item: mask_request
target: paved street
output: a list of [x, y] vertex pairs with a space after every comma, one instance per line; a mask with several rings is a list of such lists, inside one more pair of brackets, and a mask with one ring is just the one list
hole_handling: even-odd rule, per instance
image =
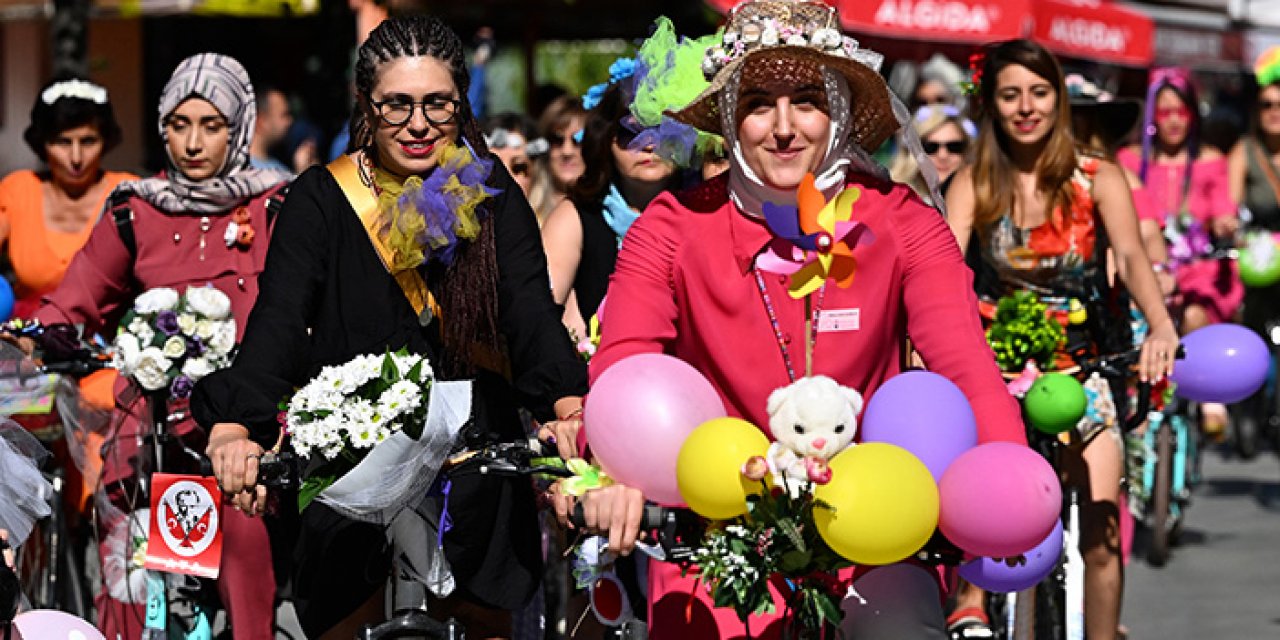
[[1135, 557], [1128, 567], [1123, 618], [1133, 640], [1247, 640], [1280, 638], [1280, 459], [1268, 452], [1246, 463], [1214, 449], [1205, 453], [1203, 460], [1204, 481], [1195, 491], [1181, 544], [1163, 569], [1152, 568], [1143, 559], [1144, 532], [1140, 527], [1135, 542]]

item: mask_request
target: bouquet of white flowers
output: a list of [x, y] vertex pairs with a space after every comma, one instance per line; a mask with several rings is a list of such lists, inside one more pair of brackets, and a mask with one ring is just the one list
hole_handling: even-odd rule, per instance
[[175, 289], [164, 287], [150, 289], [137, 297], [132, 309], [125, 314], [114, 342], [114, 365], [123, 375], [130, 376], [149, 392], [168, 388], [172, 398], [184, 399], [189, 397], [196, 381], [231, 364], [236, 346], [236, 323], [231, 314], [231, 301], [225, 294], [212, 286], [189, 287], [181, 296]]
[[324, 367], [316, 377], [298, 391], [282, 406], [283, 420], [293, 448], [300, 456], [311, 459], [299, 495], [299, 509], [304, 508], [323, 491], [359, 464], [375, 446], [401, 432], [414, 441], [420, 440], [427, 420], [428, 405], [434, 380], [432, 370], [427, 360], [421, 356], [403, 350], [379, 356], [361, 355], [343, 365]]

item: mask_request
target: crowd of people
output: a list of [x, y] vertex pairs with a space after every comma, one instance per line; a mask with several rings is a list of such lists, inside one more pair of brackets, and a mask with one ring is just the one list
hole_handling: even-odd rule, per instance
[[[1115, 98], [1029, 40], [986, 45], [973, 78], [937, 56], [910, 78], [884, 79], [881, 56], [841, 33], [835, 8], [807, 0], [743, 0], [713, 37], [679, 38], [667, 22], [585, 96], [555, 98], [536, 118], [512, 113], [476, 116], [472, 66], [460, 38], [437, 18], [393, 16], [372, 28], [355, 57], [355, 105], [345, 152], [320, 165], [314, 140], [282, 162], [269, 154], [291, 127], [287, 94], [252, 83], [236, 59], [208, 52], [178, 63], [155, 112], [167, 167], [148, 179], [105, 170], [104, 156], [122, 139], [106, 89], [80, 78], [52, 81], [38, 97], [24, 138], [45, 166], [0, 180], [0, 236], [12, 264], [17, 317], [75, 329], [82, 340], [113, 334], [121, 313], [149, 288], [214, 286], [229, 297], [240, 349], [232, 366], [202, 377], [174, 431], [208, 456], [227, 503], [221, 513], [225, 544], [217, 589], [235, 638], [272, 638], [278, 589], [284, 587], [309, 638], [346, 638], [382, 618], [391, 559], [383, 529], [313, 501], [299, 513], [266, 509], [271, 497], [257, 484], [258, 460], [288, 444], [279, 404], [325, 366], [400, 349], [428, 356], [438, 378], [475, 380], [471, 437], [512, 442], [536, 433], [568, 459], [590, 454], [582, 404], [591, 382], [626, 357], [655, 352], [680, 357], [709, 379], [730, 414], [766, 426], [766, 397], [807, 372], [829, 376], [867, 396], [913, 362], [953, 380], [974, 407], [980, 441], [1026, 443], [1025, 428], [983, 334], [997, 299], [1017, 291], [1033, 292], [1056, 314], [1083, 300], [1093, 318], [1124, 318], [1125, 332], [1099, 320], [1083, 338], [1098, 353], [1140, 345], [1139, 376], [1155, 383], [1171, 374], [1180, 334], [1239, 318], [1260, 333], [1276, 314], [1277, 287], [1245, 290], [1232, 262], [1205, 258], [1249, 228], [1280, 233], [1280, 60], [1258, 68], [1257, 122], [1233, 149], [1217, 150], [1200, 140], [1202, 106], [1189, 71], [1154, 69], [1145, 101]], [[645, 495], [620, 483], [574, 495], [553, 483], [541, 499], [527, 480], [481, 476], [453, 482], [444, 507], [433, 501], [443, 558], [458, 588], [433, 595], [428, 611], [461, 620], [471, 638], [531, 637], [513, 621], [543, 587], [539, 507], [549, 505], [564, 527], [578, 502], [587, 528], [628, 556], [637, 543]], [[985, 629], [984, 592], [928, 565], [903, 563], [845, 573], [857, 595], [843, 600], [846, 638], [946, 638], [959, 628]], [[853, 287], [820, 287], [803, 299], [756, 262], [774, 236], [764, 221], [765, 204], [794, 202], [803, 182], [830, 198], [850, 185], [861, 189], [854, 216], [875, 238], [859, 246]], [[1087, 636], [1102, 640], [1121, 636], [1124, 441], [1114, 425], [1068, 462], [1066, 479], [1082, 491]], [[758, 616], [747, 627], [673, 563], [637, 563], [640, 612], [653, 638], [773, 637], [781, 631], [780, 614]], [[92, 492], [123, 510], [138, 490], [133, 460], [154, 410], [132, 380], [106, 372], [82, 380], [84, 397], [117, 417], [79, 486], [83, 511]], [[146, 621], [145, 603], [105, 589], [96, 598], [98, 625], [108, 637], [139, 638]], [[1207, 433], [1225, 429], [1228, 408], [1205, 404], [1199, 412]], [[833, 313], [856, 314], [855, 330], [805, 327]], [[8, 336], [29, 354], [59, 346]], [[1128, 333], [1130, 303], [1146, 322], [1137, 338]], [[444, 186], [467, 206], [429, 193]], [[588, 364], [579, 345], [596, 338]]]

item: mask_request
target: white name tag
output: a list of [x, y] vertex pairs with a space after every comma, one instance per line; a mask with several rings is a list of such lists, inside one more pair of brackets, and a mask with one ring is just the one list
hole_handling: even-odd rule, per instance
[[818, 321], [818, 332], [846, 332], [860, 330], [860, 309], [853, 309], [841, 309], [825, 310], [820, 313]]

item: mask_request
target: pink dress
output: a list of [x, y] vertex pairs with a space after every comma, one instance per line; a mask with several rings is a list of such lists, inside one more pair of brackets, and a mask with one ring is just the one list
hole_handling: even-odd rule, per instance
[[[1185, 162], [1158, 162], [1150, 164], [1144, 186], [1146, 202], [1139, 202], [1139, 196], [1135, 191], [1135, 202], [1140, 219], [1155, 219], [1170, 234], [1168, 223], [1176, 220], [1184, 212], [1204, 230], [1214, 218], [1237, 215], [1237, 205], [1231, 200], [1226, 157], [1209, 160], [1197, 160], [1192, 164], [1190, 182], [1184, 198], [1184, 179], [1186, 168]], [[1216, 323], [1231, 320], [1243, 301], [1244, 291], [1234, 263], [1229, 261], [1194, 259], [1194, 254], [1183, 257], [1182, 253], [1199, 254], [1198, 240], [1189, 234], [1174, 240], [1169, 253], [1178, 265], [1175, 274], [1184, 303], [1202, 305]], [[1122, 165], [1136, 173], [1140, 170], [1141, 155], [1126, 147], [1116, 157]], [[1189, 247], [1185, 252], [1180, 247]]]
[[[665, 192], [653, 201], [625, 238], [610, 285], [601, 347], [590, 363], [593, 380], [616, 361], [638, 353], [666, 353], [683, 359], [705, 375], [720, 394], [730, 414], [748, 420], [768, 433], [767, 398], [771, 391], [789, 383], [789, 376], [752, 269], [753, 260], [772, 236], [762, 222], [742, 215], [728, 199], [723, 176], [679, 197]], [[976, 414], [980, 441], [1026, 442], [1018, 407], [1006, 390], [985, 339], [977, 311], [970, 269], [965, 268], [957, 243], [940, 216], [925, 205], [906, 187], [857, 176], [850, 180], [864, 192], [854, 208], [854, 219], [867, 224], [875, 240], [856, 249], [857, 273], [850, 288], [827, 287], [822, 309], [849, 320], [840, 331], [817, 331], [813, 369], [870, 397], [881, 384], [899, 372], [904, 339], [908, 333], [932, 370], [950, 378], [965, 392]], [[706, 594], [672, 564], [650, 562], [650, 633], [653, 638], [727, 638], [744, 636], [746, 631], [731, 609], [715, 609]], [[764, 284], [798, 373], [803, 374], [803, 302], [787, 295], [785, 277], [764, 273]], [[751, 619], [752, 637], [770, 637], [778, 632], [775, 615]]]
[[[81, 252], [73, 259], [60, 286], [47, 296], [34, 317], [46, 324], [61, 323], [84, 324], [86, 335], [106, 329], [104, 335], [114, 335], [113, 326], [139, 293], [155, 287], [172, 287], [181, 292], [189, 286], [213, 285], [230, 297], [239, 340], [258, 292], [257, 279], [264, 266], [270, 235], [264, 203], [278, 188], [246, 202], [255, 236], [248, 248], [226, 246], [223, 237], [233, 212], [207, 216], [207, 225], [200, 215], [163, 213], [139, 197], [130, 198], [137, 254], [132, 257], [123, 243], [112, 214], [102, 215]], [[273, 636], [275, 581], [267, 531], [261, 518], [250, 518], [226, 504], [221, 513], [224, 531], [223, 561], [217, 588], [230, 615], [235, 638], [270, 640]], [[150, 409], [130, 380], [121, 376], [116, 383], [116, 411], [124, 416], [113, 439], [114, 445], [104, 456], [103, 482], [109, 496], [120, 508], [124, 490], [134, 472], [131, 462], [138, 452], [136, 436], [140, 420], [150, 420]], [[139, 638], [144, 620], [143, 603], [129, 604], [103, 594], [98, 594], [99, 626], [107, 637]], [[203, 452], [204, 443], [193, 439], [194, 421], [188, 418], [174, 427], [195, 451]]]

